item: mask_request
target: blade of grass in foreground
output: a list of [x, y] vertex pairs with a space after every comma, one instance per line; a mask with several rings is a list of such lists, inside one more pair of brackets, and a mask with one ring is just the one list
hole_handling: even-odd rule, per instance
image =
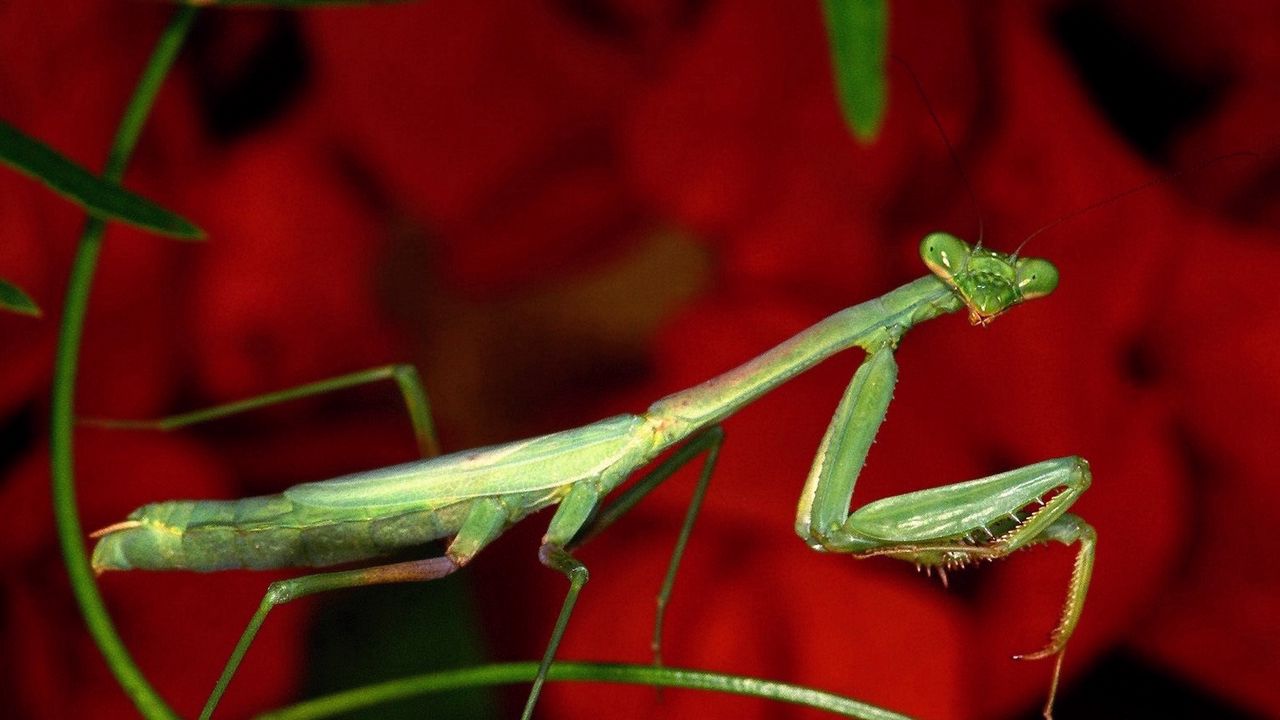
[[116, 183], [101, 179], [39, 141], [0, 121], [0, 161], [21, 173], [39, 181], [100, 219], [124, 222], [161, 235], [183, 239], [200, 239], [204, 234], [198, 227], [176, 214], [162, 208], [148, 200], [124, 189]]
[[[704, 690], [749, 696], [824, 710], [837, 715], [865, 720], [911, 720], [907, 716], [849, 698], [805, 687], [748, 677], [701, 671], [645, 665], [558, 662], [550, 667], [548, 681], [592, 681]], [[314, 720], [428, 693], [488, 685], [532, 682], [538, 668], [537, 662], [516, 662], [424, 674], [358, 688], [317, 698], [259, 716], [257, 720]]]
[[[102, 246], [106, 222], [93, 216], [87, 220], [72, 262], [59, 327], [58, 345], [55, 352], [50, 405], [50, 440], [51, 492], [59, 540], [71, 586], [89, 631], [111, 670], [142, 716], [151, 720], [179, 720], [177, 716], [149, 682], [128, 651], [114, 625], [94, 579], [76, 501], [74, 449], [75, 388], [89, 294]], [[121, 179], [152, 105], [190, 29], [197, 12], [192, 8], [176, 9], [140, 74], [136, 88], [124, 110], [102, 174], [109, 182]]]

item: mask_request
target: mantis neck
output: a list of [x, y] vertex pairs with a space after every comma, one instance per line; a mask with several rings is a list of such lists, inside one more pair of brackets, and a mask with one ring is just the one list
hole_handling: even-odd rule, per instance
[[945, 284], [933, 275], [927, 275], [871, 300], [835, 313], [752, 360], [696, 386], [662, 398], [651, 405], [644, 415], [659, 432], [654, 454], [705, 428], [720, 422], [775, 388], [833, 355], [855, 346], [873, 347], [886, 341], [896, 343], [898, 338], [917, 323], [960, 309], [964, 305]]

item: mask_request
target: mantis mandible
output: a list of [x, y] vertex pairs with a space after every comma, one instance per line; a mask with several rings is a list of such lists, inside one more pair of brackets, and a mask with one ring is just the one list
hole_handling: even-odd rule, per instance
[[[1080, 618], [1091, 575], [1096, 537], [1093, 527], [1066, 511], [1092, 481], [1088, 463], [1078, 456], [1051, 459], [987, 477], [885, 498], [850, 511], [853, 488], [891, 399], [898, 371], [893, 352], [905, 333], [918, 323], [966, 308], [972, 325], [984, 326], [1014, 305], [1049, 294], [1058, 284], [1058, 271], [1048, 260], [1001, 254], [941, 232], [924, 237], [919, 252], [930, 274], [825, 319], [747, 363], [699, 385], [660, 399], [639, 415], [625, 414], [536, 438], [450, 454], [328, 480], [297, 485], [275, 495], [224, 501], [167, 501], [142, 506], [121, 522], [98, 531], [92, 561], [95, 571], [136, 569], [212, 571], [233, 568], [319, 567], [373, 560], [400, 549], [451, 537], [443, 556], [304, 576], [272, 583], [223, 670], [201, 717], [209, 717], [270, 609], [295, 598], [335, 589], [382, 583], [433, 580], [461, 569], [509, 527], [542, 508], [557, 506], [538, 553], [542, 563], [565, 574], [571, 583], [522, 714], [529, 718], [588, 571], [570, 552], [575, 545], [614, 521], [678, 468], [705, 454], [701, 474], [660, 593], [654, 647], [657, 662], [664, 605], [723, 440], [720, 423], [738, 410], [830, 356], [856, 346], [868, 353], [837, 406], [797, 505], [796, 532], [812, 549], [864, 557], [890, 556], [945, 573], [980, 560], [1003, 557], [1032, 543], [1052, 541], [1079, 546], [1060, 621], [1044, 647], [1015, 659], [1057, 658], [1044, 715], [1050, 717], [1064, 650]], [[426, 397], [412, 369], [392, 368], [341, 378], [164, 421], [114, 422], [124, 426], [169, 427], [392, 375], [400, 382], [425, 455], [437, 455]], [[673, 448], [677, 449], [604, 509], [601, 501], [634, 473]]]

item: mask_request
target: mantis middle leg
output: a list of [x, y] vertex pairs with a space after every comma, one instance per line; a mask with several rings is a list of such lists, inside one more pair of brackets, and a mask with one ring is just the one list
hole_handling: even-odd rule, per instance
[[674, 586], [675, 577], [694, 523], [702, 505], [724, 436], [722, 428], [716, 424], [686, 442], [667, 458], [640, 478], [611, 504], [597, 512], [600, 497], [598, 489], [588, 484], [576, 485], [554, 515], [539, 552], [540, 562], [566, 575], [570, 585], [522, 713], [522, 720], [529, 720], [581, 590], [589, 578], [588, 569], [568, 551], [588, 541], [631, 509], [643, 498], [682, 467], [704, 452], [706, 456], [658, 595], [652, 648], [655, 665], [661, 665], [661, 641], [665, 610]]

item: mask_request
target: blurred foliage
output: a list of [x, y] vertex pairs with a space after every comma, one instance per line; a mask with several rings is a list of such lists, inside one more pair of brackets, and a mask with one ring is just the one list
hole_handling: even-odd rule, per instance
[[822, 0], [829, 39], [833, 70], [841, 108], [846, 121], [857, 138], [864, 143], [874, 140], [878, 134], [886, 106], [886, 79], [885, 63], [888, 39], [888, 9], [886, 0]]
[[37, 304], [19, 287], [0, 278], [0, 309], [20, 314], [35, 316], [39, 316], [41, 312]]

